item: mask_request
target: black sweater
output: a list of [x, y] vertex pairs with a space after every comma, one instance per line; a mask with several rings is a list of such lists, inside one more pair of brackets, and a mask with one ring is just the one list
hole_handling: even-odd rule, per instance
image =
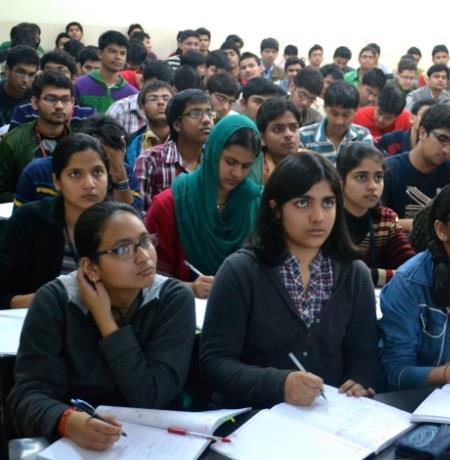
[[157, 275], [152, 286], [143, 290], [136, 303], [136, 308], [127, 324], [103, 339], [94, 321], [79, 297], [75, 271], [68, 275], [64, 275], [42, 287], [35, 295], [24, 324], [16, 364], [16, 383], [9, 397], [9, 401], [19, 436], [42, 436], [52, 439], [58, 436], [57, 427], [60, 417], [67, 408], [70, 398], [81, 398], [96, 406], [101, 404], [149, 408], [165, 408], [178, 396], [187, 376], [195, 330], [194, 300], [191, 291], [177, 281]]
[[33, 293], [44, 284], [60, 275], [64, 250], [64, 209], [62, 196], [58, 196], [26, 204], [16, 210], [2, 229], [0, 240], [0, 308], [9, 308], [11, 299], [15, 295]]
[[298, 315], [276, 267], [268, 267], [259, 262], [251, 251], [240, 250], [226, 260], [217, 274], [209, 297], [204, 325], [201, 336], [200, 360], [202, 368], [215, 392], [214, 400], [220, 405], [251, 405], [258, 408], [271, 406], [284, 400], [284, 386], [287, 375], [295, 369], [287, 354], [293, 352], [307, 370], [323, 378], [326, 384], [338, 386], [350, 378], [366, 386], [376, 387], [377, 381], [377, 341], [374, 290], [367, 267], [361, 260], [343, 264], [333, 260], [334, 286], [333, 293], [321, 311], [319, 320], [308, 329]]

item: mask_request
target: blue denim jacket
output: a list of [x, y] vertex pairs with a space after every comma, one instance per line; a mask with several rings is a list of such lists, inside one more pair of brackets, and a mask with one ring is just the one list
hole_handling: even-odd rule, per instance
[[431, 293], [433, 270], [432, 256], [429, 250], [418, 254], [400, 267], [391, 281], [383, 289], [381, 293], [381, 308], [383, 316], [379, 323], [382, 333], [380, 356], [383, 375], [388, 386], [392, 390], [400, 390], [423, 387], [427, 386], [427, 378], [433, 368], [445, 364], [450, 358], [450, 333], [449, 314], [438, 307], [432, 302]]

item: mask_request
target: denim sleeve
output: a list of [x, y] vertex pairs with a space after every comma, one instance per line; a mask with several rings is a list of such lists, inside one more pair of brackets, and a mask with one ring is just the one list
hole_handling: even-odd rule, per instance
[[426, 387], [428, 376], [433, 367], [421, 366], [419, 360], [419, 351], [421, 342], [422, 328], [419, 305], [425, 298], [424, 291], [428, 287], [411, 282], [402, 273], [397, 273], [388, 285], [383, 288], [380, 299], [383, 316], [379, 323], [381, 331], [380, 354], [382, 373], [390, 390], [403, 390], [415, 388]]

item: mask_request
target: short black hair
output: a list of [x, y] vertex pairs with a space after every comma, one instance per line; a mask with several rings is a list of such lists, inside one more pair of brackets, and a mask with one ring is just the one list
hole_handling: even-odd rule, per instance
[[144, 30], [141, 24], [137, 23], [130, 24], [127, 31], [127, 34], [130, 38], [130, 34], [133, 30], [137, 29], [140, 29], [141, 31], [145, 31]]
[[99, 58], [97, 52], [98, 52], [98, 48], [93, 46], [86, 46], [80, 53], [78, 59], [79, 62], [82, 67], [84, 65], [86, 61], [91, 60], [95, 61], [99, 61]]
[[182, 91], [188, 89], [201, 89], [201, 79], [196, 70], [190, 66], [186, 65], [182, 65], [177, 69], [175, 71], [173, 77], [173, 85], [177, 91]]
[[209, 52], [206, 58], [206, 67], [214, 66], [218, 69], [229, 70], [230, 68], [230, 63], [228, 57], [224, 51], [220, 50], [214, 50], [210, 52]]
[[446, 64], [435, 64], [431, 66], [430, 66], [428, 70], [427, 71], [427, 76], [430, 77], [434, 73], [441, 72], [445, 72], [447, 76], [447, 81], [449, 78], [449, 69]]
[[323, 66], [319, 69], [320, 72], [323, 78], [325, 78], [330, 75], [331, 75], [334, 80], [343, 80], [344, 76], [344, 74], [342, 71], [336, 64], [331, 63]]
[[138, 67], [142, 66], [147, 57], [147, 50], [141, 41], [135, 40], [130, 40], [127, 52], [127, 56], [126, 61], [127, 63], [132, 65]]
[[330, 85], [325, 92], [324, 99], [324, 107], [341, 107], [345, 109], [349, 109], [356, 110], [359, 104], [359, 93], [356, 87], [344, 81], [339, 81]]
[[174, 71], [172, 67], [165, 61], [159, 60], [149, 60], [144, 63], [143, 76], [143, 80], [144, 82], [151, 79], [157, 79], [171, 84], [172, 82]]
[[417, 64], [415, 60], [407, 55], [406, 57], [401, 58], [398, 64], [397, 69], [397, 73], [399, 74], [404, 71], [406, 70], [413, 71], [417, 71]]
[[85, 47], [85, 45], [78, 40], [72, 39], [63, 44], [63, 47], [64, 51], [68, 53], [77, 61], [78, 61], [80, 53], [82, 52]]
[[43, 71], [47, 63], [52, 62], [67, 67], [72, 76], [77, 75], [78, 71], [75, 60], [70, 54], [65, 51], [57, 50], [46, 53], [42, 56], [40, 66]]
[[188, 104], [205, 103], [209, 103], [209, 97], [205, 92], [199, 89], [186, 89], [176, 94], [169, 102], [166, 108], [166, 112], [167, 122], [169, 126], [171, 138], [176, 141], [178, 137], [178, 133], [174, 128], [174, 124], [183, 114]]
[[285, 74], [291, 65], [300, 64], [300, 65], [302, 69], [306, 67], [306, 65], [303, 59], [301, 58], [295, 57], [291, 57], [287, 59], [286, 59], [284, 67]]
[[228, 40], [227, 40], [221, 45], [220, 50], [224, 51], [225, 50], [232, 50], [236, 52], [239, 57], [240, 55], [240, 48], [236, 45], [234, 41]]
[[419, 48], [414, 46], [412, 47], [411, 47], [407, 50], [407, 54], [412, 55], [417, 55], [421, 57], [422, 57], [422, 54]]
[[291, 112], [300, 126], [302, 116], [299, 110], [293, 102], [283, 97], [275, 97], [270, 99], [269, 99], [262, 104], [257, 112], [256, 121], [257, 126], [260, 133], [264, 133], [269, 123], [283, 115], [287, 112]]
[[243, 60], [250, 59], [254, 59], [257, 63], [259, 65], [261, 64], [261, 60], [260, 59], [256, 54], [249, 52], [244, 52], [240, 57], [239, 61], [242, 62]]
[[402, 91], [392, 86], [388, 85], [383, 88], [378, 96], [376, 105], [382, 113], [389, 115], [393, 115], [397, 117], [403, 110], [405, 106], [406, 100], [405, 96]]
[[422, 107], [426, 106], [430, 107], [435, 105], [438, 103], [433, 99], [423, 99], [416, 102], [415, 102], [411, 108], [411, 114], [416, 115], [417, 115], [419, 111]]
[[336, 48], [333, 55], [333, 58], [337, 58], [338, 57], [346, 59], [351, 60], [352, 56], [352, 52], [351, 51], [348, 47], [344, 46], [340, 46]]
[[323, 52], [323, 47], [321, 45], [315, 44], [309, 49], [308, 54], [308, 56], [309, 58], [314, 51], [319, 51]]
[[319, 71], [309, 67], [305, 67], [304, 69], [300, 70], [298, 74], [294, 78], [294, 83], [297, 88], [304, 88], [312, 94], [318, 96], [320, 95], [323, 89], [323, 78]]
[[151, 38], [149, 34], [143, 31], [134, 31], [129, 38], [129, 43], [131, 43], [133, 41], [142, 42], [146, 39], [150, 39]]
[[12, 48], [7, 52], [6, 57], [6, 64], [10, 70], [18, 64], [35, 65], [38, 69], [40, 60], [36, 50], [29, 46], [21, 45], [17, 46]]
[[290, 44], [288, 45], [286, 45], [284, 49], [283, 54], [286, 55], [298, 56], [298, 47], [294, 45]]
[[285, 256], [287, 251], [282, 223], [280, 216], [280, 210], [287, 201], [303, 196], [316, 184], [324, 180], [328, 182], [336, 200], [336, 216], [332, 231], [322, 246], [321, 250], [324, 255], [343, 261], [349, 261], [358, 257], [358, 252], [351, 240], [345, 223], [342, 188], [339, 176], [333, 164], [319, 154], [307, 152], [300, 154], [292, 154], [281, 160], [271, 175], [264, 189], [254, 231], [246, 245], [254, 250], [258, 259], [263, 263], [272, 266], [279, 265]]
[[381, 50], [380, 46], [376, 43], [373, 42], [368, 44], [367, 47], [369, 47], [373, 49], [377, 55], [379, 55], [381, 54]]
[[192, 37], [200, 38], [200, 34], [196, 31], [191, 29], [185, 29], [187, 30], [180, 31], [177, 39], [180, 43], [186, 40], [187, 38]]
[[440, 45], [435, 45], [432, 50], [432, 57], [434, 57], [436, 53], [442, 52], [448, 54], [449, 54], [449, 52], [447, 46], [443, 44], [438, 44]]
[[102, 114], [97, 114], [82, 121], [79, 125], [78, 131], [92, 136], [100, 140], [109, 147], [116, 149], [123, 149], [124, 140], [126, 143], [126, 131], [115, 119], [108, 115]]
[[226, 42], [230, 41], [232, 42], [236, 45], [239, 50], [243, 48], [244, 44], [244, 42], [242, 38], [239, 35], [235, 34], [231, 34], [227, 36], [225, 40]]
[[200, 35], [204, 35], [208, 36], [209, 41], [211, 38], [211, 32], [207, 29], [203, 27], [200, 27], [196, 29], [196, 32]]
[[230, 96], [237, 98], [240, 92], [240, 86], [238, 82], [233, 78], [229, 75], [225, 73], [219, 73], [210, 77], [207, 82], [206, 87], [210, 94], [217, 92]]
[[279, 49], [279, 42], [274, 38], [268, 37], [270, 38], [265, 38], [261, 41], [260, 45], [260, 49], [261, 53], [264, 49], [273, 49], [277, 51], [278, 53]]
[[66, 38], [70, 39], [70, 36], [65, 32], [59, 32], [55, 40], [55, 46], [58, 47], [59, 47], [59, 42], [62, 38]]
[[261, 95], [282, 96], [286, 96], [285, 91], [279, 86], [275, 85], [272, 81], [265, 79], [261, 77], [257, 77], [249, 80], [247, 84], [243, 87], [242, 92], [242, 100], [247, 101], [252, 95]]
[[40, 36], [41, 34], [41, 30], [37, 23], [31, 23], [23, 22], [13, 26], [10, 30], [10, 40], [12, 41], [16, 38], [23, 33], [24, 30], [30, 29], [34, 30], [35, 33]]
[[369, 46], [364, 46], [360, 51], [358, 55], [358, 57], [359, 59], [364, 52], [370, 52], [375, 56], [377, 53], [375, 49], [373, 47]]
[[449, 130], [450, 130], [450, 106], [446, 104], [436, 104], [428, 109], [424, 114], [421, 119], [419, 127], [422, 127], [428, 133], [435, 129], [443, 128]]
[[30, 25], [25, 25], [20, 29], [20, 33], [17, 33], [11, 41], [10, 44], [10, 48], [13, 48], [22, 45], [28, 46], [37, 49], [39, 45], [40, 41], [35, 28]]
[[73, 85], [71, 81], [68, 77], [61, 73], [57, 71], [51, 69], [40, 72], [34, 79], [32, 85], [31, 92], [32, 96], [39, 99], [41, 95], [44, 88], [48, 86], [53, 86], [64, 89], [69, 89], [72, 96], [74, 95], [74, 90]]
[[122, 47], [128, 48], [128, 44], [129, 42], [126, 36], [120, 32], [113, 30], [109, 30], [100, 35], [98, 42], [98, 47], [100, 51], [104, 50], [108, 46], [112, 44]]
[[362, 79], [362, 84], [372, 87], [377, 88], [381, 91], [385, 87], [386, 83], [386, 77], [383, 71], [379, 68], [375, 68], [365, 73]]
[[77, 26], [83, 34], [84, 31], [82, 26], [79, 22], [73, 21], [67, 24], [65, 28], [66, 33], [68, 33], [71, 26]]
[[187, 65], [192, 67], [195, 69], [197, 66], [206, 64], [206, 59], [205, 55], [199, 52], [195, 51], [190, 51], [180, 56], [180, 64], [183, 65]]

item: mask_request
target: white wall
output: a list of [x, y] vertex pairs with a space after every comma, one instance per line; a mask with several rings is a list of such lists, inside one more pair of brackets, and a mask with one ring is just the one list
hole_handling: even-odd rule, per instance
[[450, 45], [448, 30], [450, 2], [441, 2], [438, 9], [431, 10], [423, 3], [380, 0], [371, 3], [360, 0], [329, 0], [304, 2], [289, 0], [171, 0], [135, 0], [128, 2], [121, 0], [0, 0], [0, 41], [6, 40], [11, 26], [20, 21], [37, 22], [43, 29], [42, 41], [45, 49], [51, 49], [55, 38], [67, 22], [75, 19], [85, 26], [85, 44], [95, 44], [99, 34], [106, 29], [117, 29], [125, 32], [130, 23], [139, 21], [152, 36], [155, 52], [162, 58], [175, 48], [175, 37], [178, 30], [205, 26], [213, 32], [213, 47], [220, 46], [227, 33], [237, 33], [245, 40], [245, 49], [258, 52], [261, 39], [270, 36], [277, 38], [282, 48], [289, 43], [297, 45], [302, 56], [306, 55], [309, 47], [318, 42], [325, 48], [325, 60], [330, 61], [334, 48], [342, 44], [350, 47], [356, 57], [352, 61], [355, 66], [359, 48], [372, 41], [379, 43], [382, 49], [382, 61], [392, 67], [409, 46], [418, 46], [424, 55], [421, 66], [426, 68], [430, 63], [431, 48], [434, 44], [443, 43]]

